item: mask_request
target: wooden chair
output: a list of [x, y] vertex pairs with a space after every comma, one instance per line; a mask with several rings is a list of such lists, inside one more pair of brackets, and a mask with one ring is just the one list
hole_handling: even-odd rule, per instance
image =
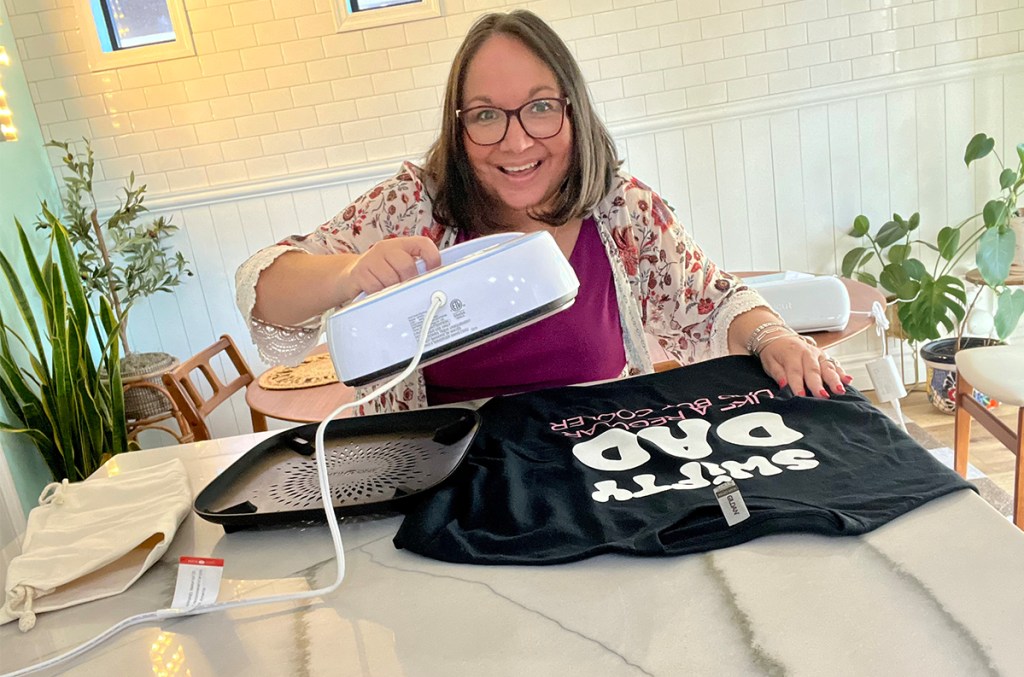
[[[958, 351], [955, 356], [957, 375], [954, 457], [954, 467], [959, 474], [966, 477], [972, 418], [977, 420], [999, 441], [1016, 455], [1013, 503], [1013, 522], [1024, 531], [1024, 346], [992, 346]], [[976, 401], [973, 396], [974, 387], [1006, 406], [1017, 407], [1016, 432]]]
[[[170, 395], [182, 413], [192, 431], [192, 439], [196, 441], [209, 440], [212, 436], [205, 420], [213, 410], [238, 391], [246, 387], [256, 379], [230, 336], [222, 335], [218, 341], [163, 375], [163, 381]], [[218, 377], [211, 365], [211, 360], [222, 353], [229, 359], [239, 375], [225, 385]], [[267, 421], [263, 414], [250, 410], [253, 432], [267, 431]], [[200, 373], [212, 390], [212, 395], [207, 399], [191, 379], [194, 372]]]

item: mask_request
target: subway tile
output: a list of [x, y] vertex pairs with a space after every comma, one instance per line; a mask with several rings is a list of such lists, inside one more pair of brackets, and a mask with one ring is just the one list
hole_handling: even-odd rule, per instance
[[248, 24], [258, 24], [275, 19], [275, 15], [270, 0], [250, 0], [243, 2], [233, 2], [229, 5], [231, 17], [234, 26], [238, 26]]
[[[26, 78], [29, 82], [33, 82], [56, 77], [50, 56], [37, 59], [22, 59], [21, 64]], [[81, 93], [94, 93], [101, 90], [88, 90], [83, 87]], [[80, 86], [82, 86], [81, 78], [86, 77], [90, 77], [94, 74], [89, 74], [89, 76], [79, 76]], [[116, 89], [116, 77], [114, 77], [115, 87]]]
[[257, 43], [253, 26], [247, 25], [245, 26], [239, 26], [213, 31], [213, 39], [217, 51], [222, 52], [256, 46]]
[[204, 31], [211, 31], [234, 26], [229, 6], [218, 6], [191, 10], [187, 12], [190, 25], [193, 31], [197, 32]]
[[987, 14], [982, 15], [958, 19], [956, 23], [957, 25], [957, 38], [961, 39], [988, 36], [997, 33], [999, 29], [998, 24], [998, 14]]
[[306, 107], [333, 101], [333, 96], [330, 84], [325, 82], [294, 86], [290, 91], [292, 101], [297, 105]]
[[366, 161], [366, 154], [365, 145], [361, 141], [356, 143], [342, 144], [325, 148], [325, 153], [329, 166], [333, 167], [351, 165], [361, 163]]
[[723, 14], [700, 19], [700, 23], [701, 35], [703, 39], [707, 39], [739, 34], [744, 31], [744, 24], [742, 14], [738, 12], [735, 13]]
[[913, 28], [902, 28], [900, 29], [880, 32], [872, 35], [872, 51], [876, 54], [886, 52], [893, 52], [899, 50], [906, 50], [914, 47], [914, 35]]
[[262, 149], [258, 143], [254, 143], [250, 138], [225, 141], [219, 144], [224, 161], [240, 161], [262, 156]]
[[328, 125], [320, 126], [300, 130], [300, 135], [301, 145], [303, 149], [323, 148], [340, 144], [342, 140], [340, 128], [337, 124], [332, 124]]
[[[430, 63], [436, 63], [441, 62], [450, 63], [453, 59], [462, 42], [462, 38], [447, 38], [447, 39], [429, 43], [428, 49], [430, 56]], [[390, 68], [395, 68], [392, 64]]]
[[225, 76], [228, 94], [235, 94], [248, 93], [266, 90], [269, 88], [266, 72], [261, 70], [230, 74]]
[[277, 128], [282, 132], [286, 132], [298, 130], [315, 126], [317, 122], [315, 111], [313, 106], [309, 106], [273, 112], [277, 123]]
[[640, 53], [641, 65], [641, 71], [646, 72], [654, 70], [661, 70], [678, 67], [682, 66], [682, 56], [681, 49], [677, 46], [669, 46], [671, 47], [653, 48], [649, 48]]
[[120, 135], [113, 139], [118, 156], [139, 155], [155, 151], [158, 147], [155, 134], [151, 131], [146, 132], [132, 133]]
[[141, 158], [143, 171], [147, 173], [160, 173], [183, 168], [184, 166], [180, 150], [175, 149], [142, 154]]
[[265, 112], [234, 119], [234, 121], [238, 137], [247, 139], [277, 132], [276, 121], [273, 112]]
[[[328, 57], [343, 56], [365, 52], [366, 50], [365, 44], [362, 32], [346, 32], [329, 35], [320, 39], [324, 51], [324, 55]], [[419, 45], [417, 46], [429, 52], [428, 45]], [[419, 63], [426, 63], [425, 59]]]
[[68, 99], [80, 96], [82, 93], [79, 87], [77, 78], [73, 77], [64, 77], [60, 78], [55, 78], [32, 83], [36, 88], [35, 100], [45, 102]]
[[[316, 14], [316, 8], [313, 0], [271, 0], [272, 10], [275, 17], [279, 19], [286, 18], [292, 18]], [[330, 17], [323, 18], [330, 22]]]
[[160, 130], [156, 138], [158, 148], [163, 149], [170, 149], [175, 148], [179, 149], [194, 146], [199, 142], [194, 128], [190, 125], [184, 126], [176, 126]]
[[893, 60], [893, 55], [889, 53], [874, 55], [852, 59], [853, 79], [860, 79], [890, 74], [894, 71]]
[[369, 161], [390, 159], [393, 158], [397, 159], [401, 158], [404, 159], [407, 153], [403, 137], [393, 137], [391, 138], [383, 138], [370, 140], [365, 142], [366, 154]]
[[656, 115], [677, 112], [686, 108], [686, 104], [685, 91], [681, 89], [670, 90], [646, 95], [644, 98], [645, 108], [647, 115]]
[[923, 47], [897, 51], [894, 55], [894, 71], [900, 72], [930, 67], [936, 65], [936, 52], [934, 46], [925, 46]]
[[657, 27], [678, 21], [678, 4], [672, 0], [668, 2], [656, 2], [652, 4], [639, 5], [635, 10], [636, 22], [638, 27]]
[[1018, 51], [1019, 42], [1016, 33], [1009, 33], [986, 37], [978, 41], [978, 57], [983, 58], [1014, 53]]
[[269, 68], [264, 71], [267, 79], [269, 89], [278, 89], [285, 88], [310, 82], [308, 75], [306, 64], [301, 63]]
[[294, 19], [289, 18], [256, 24], [254, 27], [254, 32], [257, 44], [261, 45], [276, 44], [297, 40], [298, 34]]
[[316, 15], [299, 17], [295, 19], [296, 28], [299, 38], [303, 38], [324, 37], [333, 34], [335, 31], [333, 20], [328, 16]]
[[690, 19], [701, 18], [718, 14], [720, 10], [719, 0], [684, 0], [678, 3], [678, 11], [680, 19]]
[[744, 100], [769, 95], [768, 78], [767, 74], [757, 76], [736, 80], [732, 80], [726, 83], [728, 101]]
[[152, 86], [168, 81], [162, 77], [160, 69], [154, 64], [144, 64], [119, 68], [116, 72], [122, 89], [131, 89]]
[[445, 25], [443, 18], [432, 18], [403, 24], [405, 31], [407, 44], [426, 43], [448, 37]]
[[828, 0], [828, 10], [829, 16], [837, 16], [846, 15], [869, 11], [870, 9], [870, 4], [869, 0]]
[[[430, 54], [429, 47], [424, 44], [418, 44], [398, 48], [388, 49], [388, 55], [389, 63], [393, 69], [400, 69], [409, 68], [428, 63], [430, 59]], [[607, 44], [607, 39], [603, 39], [604, 44]]]
[[934, 45], [940, 43], [956, 41], [956, 25], [954, 20], [948, 20], [935, 23], [914, 27], [914, 42], [916, 46]]
[[945, 43], [936, 45], [936, 61], [937, 65], [941, 65], [951, 63], [956, 63], [978, 59], [978, 42], [976, 38], [970, 38], [949, 43]]
[[617, 47], [618, 54], [624, 54], [633, 52], [642, 54], [645, 51], [658, 46], [658, 28], [642, 28], [630, 31], [621, 32], [615, 36], [618, 48]]
[[29, 36], [19, 40], [24, 48], [18, 51], [25, 54], [27, 58], [42, 58], [67, 53], [69, 50], [64, 32], [53, 34], [44, 34]]
[[228, 92], [226, 76], [213, 76], [184, 81], [184, 88], [189, 101], [201, 101], [226, 96]]
[[361, 119], [366, 119], [388, 115], [392, 115], [398, 113], [398, 109], [396, 99], [393, 94], [387, 94], [383, 95], [360, 98], [356, 100], [356, 106], [358, 114]]
[[[158, 72], [157, 81], [166, 83], [171, 82], [186, 81], [204, 77], [197, 58], [190, 58], [188, 59], [178, 59], [160, 63], [156, 65]], [[149, 86], [158, 82], [147, 82], [147, 83], [133, 86]], [[121, 72], [126, 69], [120, 69]], [[131, 87], [125, 86], [126, 89]]]
[[196, 167], [168, 172], [163, 175], [167, 178], [168, 188], [171, 191], [185, 191], [208, 187], [209, 183], [204, 168], [200, 167]]
[[219, 185], [243, 183], [249, 178], [246, 166], [244, 162], [239, 161], [237, 162], [226, 162], [207, 166], [206, 171], [211, 185]]
[[421, 131], [421, 116], [417, 113], [407, 113], [403, 112], [395, 115], [385, 116], [380, 119], [382, 132], [385, 137], [400, 135], [405, 135]]
[[686, 88], [685, 93], [688, 108], [693, 108], [724, 103], [728, 101], [728, 93], [725, 83], [712, 83], [714, 84], [703, 85]]
[[852, 81], [852, 62], [848, 60], [813, 66], [809, 68], [812, 87], [817, 87]]
[[355, 76], [384, 72], [390, 69], [390, 66], [387, 55], [387, 51], [383, 50], [368, 52], [347, 56], [348, 72]]
[[257, 179], [285, 175], [287, 172], [287, 167], [283, 155], [262, 157], [245, 160], [245, 165], [247, 173], [250, 179]]
[[172, 126], [169, 108], [165, 107], [159, 108], [151, 108], [139, 111], [133, 111], [128, 113], [131, 123], [131, 128], [135, 131], [140, 131], [160, 129]]
[[264, 155], [273, 155], [289, 153], [301, 148], [301, 134], [296, 130], [289, 130], [260, 136], [259, 141]]
[[358, 115], [354, 101], [341, 101], [314, 106], [318, 124], [321, 125], [333, 124], [354, 121], [358, 119]]
[[203, 76], [213, 76], [242, 71], [243, 67], [241, 56], [239, 51], [231, 51], [212, 54], [204, 54], [198, 57], [199, 66]]
[[360, 142], [364, 142], [380, 137], [381, 133], [380, 124], [378, 120], [374, 119], [368, 120], [360, 120], [341, 124], [341, 129], [343, 137], [346, 143]]
[[[87, 136], [98, 137], [111, 137], [130, 132], [132, 131], [131, 121], [128, 114], [116, 114], [91, 119], [87, 123], [83, 120], [69, 122], [60, 124], [69, 126], [78, 123], [85, 125], [86, 132], [82, 133], [75, 133], [75, 137]], [[53, 125], [50, 130], [53, 130], [60, 125]]]
[[570, 0], [570, 14], [575, 16], [607, 12], [613, 10], [615, 5], [613, 0]]
[[378, 94], [395, 93], [408, 90], [414, 88], [414, 81], [411, 69], [397, 70], [394, 69], [388, 72], [375, 74], [371, 76], [372, 85], [374, 92]]
[[797, 2], [788, 2], [784, 5], [786, 17], [787, 24], [804, 23], [821, 20], [829, 17], [827, 0], [802, 0]]
[[885, 8], [868, 12], [853, 15], [848, 18], [850, 25], [850, 32], [852, 36], [863, 35], [888, 30], [892, 27], [892, 18], [891, 9]]
[[943, 0], [935, 4], [934, 8], [935, 20], [940, 21], [948, 19], [954, 19], [973, 15], [977, 13], [977, 5], [976, 0]]
[[722, 38], [716, 38], [715, 39], [705, 40], [683, 45], [682, 50], [683, 61], [685, 64], [702, 63], [718, 60], [724, 58], [724, 43]]
[[[567, 18], [553, 22], [552, 27], [559, 36], [564, 40], [574, 40], [593, 36], [598, 32], [595, 27], [595, 20], [593, 16], [587, 16]], [[445, 38], [445, 40], [453, 40], [457, 42], [461, 42], [460, 36]], [[442, 42], [443, 40], [431, 41], [432, 45], [437, 42]]]
[[[278, 45], [267, 45], [243, 49], [240, 51], [241, 62], [244, 70], [256, 70], [281, 65], [285, 62], [282, 53], [282, 46]], [[316, 48], [320, 47], [319, 43], [316, 43]]]
[[699, 20], [690, 20], [659, 27], [659, 43], [661, 47], [677, 45], [694, 42], [701, 40], [700, 24]]
[[310, 38], [306, 39], [281, 44], [280, 47], [284, 63], [288, 64], [313, 62], [321, 60], [325, 58], [323, 43], [321, 39], [317, 38]]
[[634, 53], [607, 57], [599, 60], [600, 75], [602, 79], [627, 76], [636, 73], [640, 67], [640, 60], [639, 55]]
[[[180, 82], [175, 82], [166, 84], [147, 87], [142, 90], [127, 90], [124, 94], [143, 92], [146, 105], [152, 108], [185, 103], [189, 100], [187, 94], [184, 84]], [[138, 105], [130, 106], [124, 106], [122, 101], [121, 109], [125, 110], [142, 107]]]
[[727, 13], [737, 11], [741, 11], [760, 7], [762, 4], [762, 0], [720, 0], [720, 11], [723, 13]]
[[1020, 6], [1019, 0], [977, 0], [977, 13], [980, 14], [1013, 9]]
[[350, 57], [338, 56], [340, 57], [327, 58], [306, 63], [305, 68], [307, 76], [305, 82], [311, 83], [336, 81], [339, 79], [348, 77], [350, 73], [349, 60]]
[[411, 88], [407, 90], [396, 93], [396, 99], [399, 109], [403, 111], [416, 111], [436, 108], [441, 104], [435, 87], [425, 87], [423, 88]]
[[93, 95], [67, 98], [64, 101], [64, 107], [68, 120], [72, 120], [102, 116], [107, 113], [102, 95], [98, 94]]
[[35, 109], [38, 121], [42, 125], [48, 125], [54, 123], [63, 122], [68, 120], [62, 101], [51, 101], [53, 102], [40, 103], [36, 104]]
[[788, 54], [788, 50], [775, 50], [760, 54], [750, 55], [746, 57], [747, 69], [747, 73], [752, 76], [761, 74], [784, 71], [789, 68]]
[[679, 90], [694, 86], [705, 84], [707, 81], [705, 75], [705, 64], [695, 64], [673, 69], [666, 70], [664, 74], [665, 82], [665, 86], [667, 90]]
[[1024, 6], [1023, 8], [999, 12], [998, 17], [998, 29], [1000, 33], [1005, 33], [1020, 30], [1024, 30]]
[[800, 68], [782, 73], [772, 73], [768, 75], [768, 84], [770, 93], [775, 94], [807, 89], [810, 87], [810, 68]]
[[808, 43], [807, 34], [807, 27], [803, 24], [769, 29], [765, 30], [766, 47], [769, 51], [779, 49], [791, 47]]
[[333, 80], [330, 83], [332, 90], [333, 97], [335, 101], [354, 100], [362, 97], [374, 95], [371, 76], [360, 76], [358, 77], [351, 77]]
[[830, 52], [828, 43], [818, 43], [788, 49], [788, 62], [790, 68], [796, 69], [828, 62], [830, 59]]
[[72, 140], [87, 137], [113, 136], [116, 132], [110, 130], [109, 125], [104, 124], [105, 120], [101, 120], [98, 124], [101, 133], [95, 133], [93, 125], [95, 121], [76, 120], [51, 123], [44, 132], [44, 138], [60, 140]]
[[196, 123], [195, 128], [198, 142], [201, 144], [208, 144], [237, 138], [237, 133], [236, 124], [234, 119], [218, 120], [208, 122]]
[[645, 101], [640, 98], [635, 99], [627, 99], [616, 101], [610, 101], [605, 104], [605, 118], [610, 122], [643, 118], [646, 114]]
[[892, 12], [893, 25], [895, 28], [910, 27], [930, 23], [935, 20], [934, 5], [935, 3], [931, 1], [919, 2], [909, 5], [893, 7]]
[[851, 36], [850, 21], [849, 17], [841, 16], [808, 23], [808, 40], [813, 43], [827, 41]]
[[25, 38], [39, 35], [43, 33], [43, 28], [40, 22], [41, 13], [21, 14], [23, 15], [14, 14], [9, 17], [12, 34], [19, 38]]
[[253, 106], [249, 94], [240, 94], [216, 98], [209, 101], [213, 118], [219, 120], [224, 120], [251, 114], [254, 112]]
[[735, 58], [718, 60], [711, 62], [705, 64], [705, 74], [707, 82], [711, 83], [742, 78], [747, 76], [746, 67], [746, 59], [743, 57], [733, 57]]
[[189, 103], [168, 106], [170, 113], [172, 124], [176, 126], [209, 121], [213, 119], [212, 112], [209, 101], [203, 101], [199, 102]]
[[785, 11], [784, 7], [780, 6], [770, 6], [761, 8], [743, 11], [742, 14], [744, 30], [747, 31], [762, 30], [784, 26], [786, 24]]
[[637, 97], [664, 90], [664, 79], [662, 71], [656, 71], [651, 73], [645, 73], [623, 77], [622, 82], [623, 92], [624, 98], [628, 98]]
[[830, 42], [830, 46], [831, 58], [835, 61], [851, 59], [866, 56], [872, 54], [872, 43], [870, 34], [837, 40]]
[[[253, 112], [258, 113], [270, 113], [293, 108], [295, 104], [290, 90], [272, 89], [264, 91], [254, 92], [247, 95], [251, 103]], [[308, 101], [303, 103], [308, 105]]]

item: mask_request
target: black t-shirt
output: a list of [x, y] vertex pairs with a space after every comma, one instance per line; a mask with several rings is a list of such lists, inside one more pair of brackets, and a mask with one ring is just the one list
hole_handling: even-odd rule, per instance
[[[782, 531], [854, 536], [871, 530], [932, 499], [971, 485], [940, 463], [856, 391], [826, 399], [795, 397], [765, 374], [756, 358], [731, 356], [667, 372], [587, 387], [565, 387], [493, 399], [480, 409], [483, 424], [463, 464], [452, 478], [408, 513], [394, 540], [396, 546], [445, 561], [494, 564], [545, 564], [567, 562], [611, 552], [640, 555], [678, 555], [730, 546]], [[733, 479], [750, 514], [747, 519], [729, 527], [713, 489]]]

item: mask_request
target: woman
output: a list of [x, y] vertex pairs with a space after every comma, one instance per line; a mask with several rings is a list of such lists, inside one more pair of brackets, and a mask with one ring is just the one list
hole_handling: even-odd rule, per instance
[[655, 192], [619, 170], [614, 144], [593, 109], [582, 75], [567, 47], [548, 25], [528, 11], [485, 15], [474, 24], [455, 57], [448, 80], [440, 137], [429, 151], [423, 169], [406, 162], [396, 176], [375, 187], [310, 235], [291, 237], [254, 255], [240, 267], [237, 277], [238, 302], [261, 352], [272, 362], [295, 360], [318, 342], [322, 315], [364, 292], [371, 293], [415, 276], [417, 258], [430, 270], [440, 264], [439, 249], [485, 233], [549, 231], [582, 281], [576, 303], [568, 310], [479, 347], [429, 366], [364, 409], [374, 413], [651, 372], [652, 363], [643, 333], [653, 335], [669, 355], [683, 364], [728, 354], [755, 353], [780, 386], [821, 397], [843, 392], [850, 379], [835, 362], [783, 324], [758, 294], [708, 260]]

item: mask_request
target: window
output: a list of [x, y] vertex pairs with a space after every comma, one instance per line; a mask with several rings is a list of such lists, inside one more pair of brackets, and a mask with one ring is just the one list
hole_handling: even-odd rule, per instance
[[83, 30], [87, 56], [91, 70], [95, 71], [190, 56], [195, 54], [184, 6], [184, 0], [75, 0], [81, 27], [92, 26], [95, 30]]
[[333, 6], [337, 32], [358, 30], [442, 16], [441, 0], [333, 0]]

